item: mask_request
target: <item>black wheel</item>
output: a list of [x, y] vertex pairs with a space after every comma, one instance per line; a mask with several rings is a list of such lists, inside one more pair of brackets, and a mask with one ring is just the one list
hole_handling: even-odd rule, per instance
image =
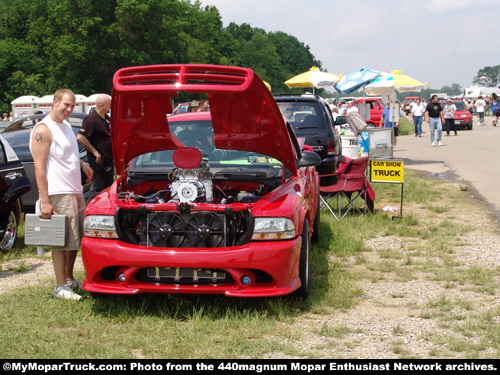
[[301, 236], [302, 240], [300, 255], [299, 271], [299, 275], [301, 282], [301, 286], [296, 290], [295, 294], [303, 299], [307, 299], [309, 295], [310, 279], [309, 281], [310, 272], [309, 274], [310, 258], [310, 247], [309, 226], [309, 222], [306, 220], [304, 223], [302, 232]]
[[16, 215], [15, 209], [12, 209], [11, 213], [10, 213], [7, 225], [5, 231], [0, 239], [0, 250], [9, 250], [13, 248], [15, 244], [17, 237], [17, 233], [18, 223]]
[[318, 243], [320, 239], [320, 199], [319, 192], [318, 190], [318, 195], [316, 213], [314, 218], [313, 227], [313, 232], [311, 238], [311, 242], [314, 243]]

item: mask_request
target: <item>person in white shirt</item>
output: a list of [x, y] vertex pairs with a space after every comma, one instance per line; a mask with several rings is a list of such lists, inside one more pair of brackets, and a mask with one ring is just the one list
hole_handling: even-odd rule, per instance
[[33, 156], [36, 178], [40, 200], [40, 213], [42, 218], [49, 219], [55, 214], [66, 215], [67, 221], [66, 246], [52, 246], [52, 257], [57, 284], [53, 293], [54, 298], [78, 300], [83, 298], [72, 289], [81, 289], [81, 282], [74, 279], [73, 271], [77, 253], [83, 233], [83, 224], [85, 205], [80, 169], [84, 172], [89, 182], [92, 178], [93, 172], [89, 165], [80, 160], [78, 144], [74, 133], [70, 125], [66, 120], [72, 113], [76, 104], [76, 98], [73, 92], [67, 88], [55, 91], [53, 105], [50, 113], [33, 127], [30, 136], [29, 148]]
[[415, 137], [421, 137], [422, 135], [422, 129], [423, 115], [425, 111], [425, 105], [420, 101], [422, 100], [418, 99], [416, 101], [412, 103], [411, 107], [412, 119], [414, 123], [415, 129]]
[[475, 104], [476, 106], [476, 111], [478, 118], [478, 126], [484, 126], [484, 117], [486, 106], [486, 104], [482, 97], [483, 96], [479, 96]]
[[346, 112], [345, 113], [346, 115], [352, 112], [354, 112], [359, 113], [358, 107], [354, 106], [353, 102], [349, 102], [347, 108]]
[[339, 115], [341, 116], [345, 116], [347, 108], [347, 104], [344, 103], [346, 102], [342, 103], [341, 104], [341, 105], [339, 109]]
[[455, 124], [455, 113], [457, 109], [455, 105], [453, 104], [451, 99], [447, 99], [447, 103], [444, 108], [444, 116], [446, 127], [446, 136], [449, 136], [451, 127], [454, 131], [456, 136], [458, 135], [457, 132]]

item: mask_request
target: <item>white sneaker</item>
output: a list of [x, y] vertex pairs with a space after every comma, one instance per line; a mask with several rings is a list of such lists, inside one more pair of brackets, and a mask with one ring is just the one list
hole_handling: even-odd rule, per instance
[[53, 293], [53, 297], [55, 298], [71, 300], [75, 300], [77, 301], [82, 299], [82, 296], [81, 296], [76, 293], [75, 293], [67, 284], [63, 286], [58, 288], [58, 287], [55, 288]]
[[432, 142], [431, 146], [434, 147], [435, 146], [435, 142]]
[[442, 143], [440, 142], [438, 142], [438, 146], [442, 146]]

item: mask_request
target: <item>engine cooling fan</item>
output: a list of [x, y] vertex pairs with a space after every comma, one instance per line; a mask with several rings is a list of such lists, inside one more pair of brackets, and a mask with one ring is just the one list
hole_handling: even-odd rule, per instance
[[184, 235], [186, 227], [185, 223], [179, 215], [170, 213], [157, 213], [150, 217], [148, 229], [149, 240], [154, 246], [161, 247], [180, 247], [184, 241], [185, 237]]
[[224, 225], [222, 220], [217, 215], [210, 213], [200, 213], [194, 215], [187, 224], [186, 236], [193, 247], [216, 247], [220, 246], [224, 238]]

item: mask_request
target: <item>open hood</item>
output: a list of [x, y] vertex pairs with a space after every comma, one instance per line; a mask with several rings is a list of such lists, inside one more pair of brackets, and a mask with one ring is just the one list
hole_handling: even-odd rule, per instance
[[262, 153], [278, 159], [294, 174], [296, 173], [296, 159], [286, 125], [277, 105], [269, 90], [264, 83], [251, 69], [234, 67], [207, 65], [189, 65], [160, 65], [123, 68], [115, 73], [113, 81], [111, 129], [114, 159], [117, 173], [121, 174], [129, 161], [143, 153], [179, 148], [183, 145], [170, 133], [167, 114], [172, 113], [172, 98], [177, 97], [179, 92], [206, 94], [209, 100], [216, 147]]

